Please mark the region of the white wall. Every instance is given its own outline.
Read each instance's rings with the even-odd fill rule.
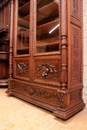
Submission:
[[[87,107],[87,0],[83,0],[83,83],[84,87],[83,92],[83,99],[86,105],[86,109]]]

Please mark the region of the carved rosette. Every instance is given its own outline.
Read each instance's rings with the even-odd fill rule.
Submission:
[[[17,63],[17,68],[16,73],[17,71],[17,75],[24,76],[28,76],[29,69],[27,64],[23,63],[19,63],[18,65]]]
[[[56,79],[56,78],[58,74],[57,68],[54,66],[48,63],[42,63],[42,64],[37,66],[37,76],[41,78],[52,79]]]

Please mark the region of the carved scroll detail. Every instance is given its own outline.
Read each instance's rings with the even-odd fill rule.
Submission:
[[[57,99],[57,101],[61,102],[59,103],[64,103],[64,94],[63,93],[51,92],[46,91],[48,90],[43,90],[39,88],[35,88],[27,85],[27,86],[24,84],[15,83],[14,86],[14,87],[24,91],[31,95],[33,95],[45,98],[46,99]]]
[[[44,78],[48,79],[46,78],[51,79],[55,79],[57,77],[58,73],[58,72],[55,66],[51,65],[48,63],[42,63],[42,64],[37,66],[37,76],[41,78]]]
[[[29,68],[28,70],[28,65],[27,65],[23,63],[19,63],[18,65],[17,63],[17,74],[23,76],[27,76],[28,74]]]

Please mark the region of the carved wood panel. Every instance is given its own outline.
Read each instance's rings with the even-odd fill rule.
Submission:
[[[34,61],[34,68],[33,66],[34,70],[34,74],[33,76],[34,78],[34,82],[43,83],[47,84],[56,85],[60,86],[60,58],[35,58]]]
[[[75,18],[79,20],[80,20],[81,14],[80,10],[81,6],[81,0],[71,0],[71,15]]]
[[[22,76],[23,76],[27,77],[29,72],[28,64],[23,62],[19,62],[21,63],[16,63],[16,71],[17,75]]]
[[[82,96],[81,98],[82,93],[82,89],[77,89],[79,90],[76,90],[70,93],[70,105],[71,107],[77,105],[75,104],[79,104],[82,100]]]
[[[29,61],[25,59],[20,59],[22,60],[17,59],[16,61],[15,59],[15,66],[14,64],[15,70],[14,76],[17,78],[28,80],[27,79],[29,80]]]
[[[73,25],[71,25],[71,49],[72,47],[71,52],[71,86],[73,84],[77,85],[74,83],[79,83],[80,85],[82,78],[81,80],[82,76],[81,78],[82,72],[82,40],[81,29],[80,28]]]
[[[23,94],[29,96],[29,98],[38,99],[41,101],[42,100],[44,102],[48,102],[48,104],[52,104],[52,103],[60,107],[63,107],[64,105],[65,100],[66,98],[66,94],[60,93],[62,92],[57,92],[57,90],[55,89],[50,88],[52,89],[50,89],[43,86],[39,86],[32,84],[33,85],[25,83],[24,82],[14,81],[14,89],[21,94],[23,91]],[[38,100],[37,101],[38,103]]]
[[[73,101],[81,98],[81,92],[82,91],[78,90],[73,92],[70,94],[70,101],[72,102]]]

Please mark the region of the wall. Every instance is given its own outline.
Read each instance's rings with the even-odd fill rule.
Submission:
[[[83,99],[86,105],[86,109],[87,107],[87,0],[83,0],[83,83],[84,87],[83,92]]]

